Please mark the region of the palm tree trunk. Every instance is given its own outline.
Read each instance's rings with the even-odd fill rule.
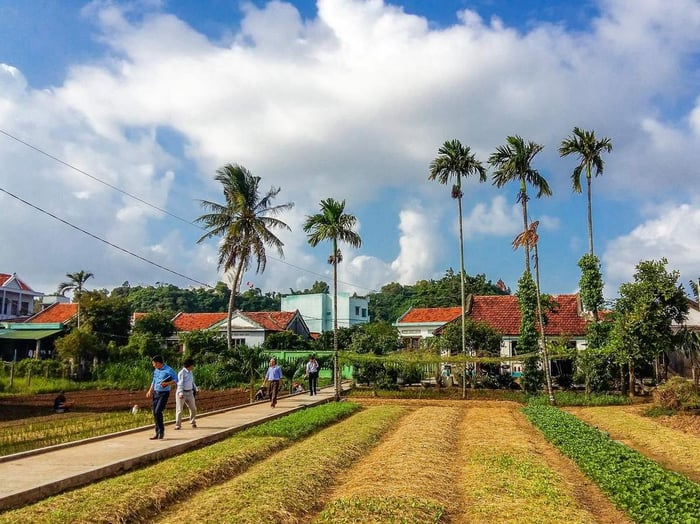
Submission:
[[[527,195],[525,183],[524,181],[521,181],[521,200],[523,212],[523,231],[528,231],[527,204]],[[530,273],[530,251],[529,244],[525,242],[525,267],[527,272]]]
[[[333,370],[335,393],[335,400],[339,401],[341,397],[340,384],[338,353],[338,344],[337,333],[338,329],[337,314],[337,266],[338,262],[337,243],[337,239],[333,238],[333,281],[334,285],[333,312],[333,349],[334,353]]]
[[[590,165],[587,172],[587,199],[588,223],[589,245],[589,252],[592,256],[594,254],[593,247],[593,235],[592,212],[592,193],[591,184]]]
[[[458,203],[459,225],[460,259],[460,283],[461,305],[461,343],[462,355],[466,357],[465,308],[465,278],[464,259],[463,236],[462,213],[462,201],[461,196],[457,198]],[[467,365],[466,358],[465,359],[463,372],[462,389],[462,399],[466,398],[466,385]],[[460,181],[458,177],[458,186]]]
[[[237,265],[234,280],[232,284],[230,297],[229,297],[227,321],[227,345],[229,352],[232,350],[232,315],[235,305],[235,296],[238,289],[243,268],[243,264],[242,262]]]
[[[544,322],[541,304],[540,291],[539,262],[537,243],[534,245],[535,255],[535,262],[534,260],[536,278],[535,281],[536,285],[537,301],[538,317],[541,341],[540,341],[547,391],[550,405],[556,405],[556,400],[553,393],[551,371],[546,344],[546,340],[544,330]]]

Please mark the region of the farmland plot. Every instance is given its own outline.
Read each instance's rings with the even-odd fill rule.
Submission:
[[[619,441],[660,464],[666,468],[682,474],[694,481],[700,483],[700,435],[671,428],[660,422],[641,415],[639,407],[596,407],[594,408],[567,408],[566,410],[590,425],[608,433],[611,439]]]

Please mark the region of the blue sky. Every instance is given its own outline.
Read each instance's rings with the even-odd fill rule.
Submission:
[[[428,166],[443,141],[457,137],[483,161],[510,135],[518,134],[545,147],[532,163],[550,183],[554,196],[529,201],[530,218],[539,221],[542,289],[548,293],[575,292],[579,276],[577,261],[587,250],[585,195],[572,194],[570,176],[576,162],[556,152],[575,125],[612,139],[614,148],[605,158],[605,173],[593,181],[595,251],[602,261],[607,296],[614,297],[621,283],[630,281],[639,260],[668,258],[668,268],[680,271],[683,285],[700,275],[698,167],[700,160],[700,0],[615,0],[564,2],[486,0],[442,2],[358,0],[279,2],[119,0],[105,1],[0,1],[0,192],[3,227],[0,272],[16,272],[35,289],[51,293],[70,271],[91,270],[95,275],[92,285],[97,288],[166,282],[182,286],[212,284],[223,278],[216,268],[216,242],[195,243],[203,231],[189,223],[200,214],[199,199],[222,200],[213,174],[225,163],[240,163],[262,178],[262,187],[281,186],[278,203],[293,201],[296,207],[283,218],[293,230],[281,235],[286,247],[283,262],[271,251],[266,272],[244,278],[265,291],[303,289],[319,279],[331,280],[327,246],[309,248],[301,224],[323,198],[346,199],[348,212],[358,216],[362,248],[342,247],[341,289],[366,293],[394,280],[408,285],[459,266],[456,206],[446,187],[428,180]],[[503,279],[514,291],[523,269],[523,254],[509,247],[522,225],[515,184],[502,189],[470,179],[464,189],[465,264],[468,274],[483,273],[492,281]],[[40,209],[162,267],[147,264],[35,209]]]

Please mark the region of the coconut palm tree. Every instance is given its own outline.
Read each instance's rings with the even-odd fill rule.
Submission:
[[[77,320],[77,326],[80,327],[80,298],[83,292],[85,283],[89,278],[93,278],[94,274],[89,271],[81,270],[77,272],[66,274],[69,279],[69,281],[59,284],[57,291],[58,294],[63,296],[67,291],[73,291],[72,301],[78,303]]]
[[[361,237],[354,230],[357,220],[355,216],[345,213],[345,199],[341,202],[337,201],[332,198],[328,198],[320,202],[320,213],[306,217],[303,228],[307,234],[309,244],[314,248],[321,242],[327,240],[332,241],[332,251],[328,259],[328,263],[333,265],[333,348],[334,352],[333,371],[336,401],[340,399],[340,378],[338,356],[338,342],[337,333],[338,329],[337,298],[337,266],[342,260],[342,254],[338,246],[339,241],[345,242],[354,247],[361,247]]]
[[[551,405],[555,405],[556,401],[553,392],[550,363],[549,361],[544,330],[544,319],[541,302],[539,268],[538,245],[539,237],[537,233],[537,228],[540,221],[533,221],[526,230],[516,236],[512,243],[512,246],[514,250],[520,247],[532,248],[534,251],[534,256],[536,295],[540,336],[540,350],[542,357],[549,400]]]
[[[579,163],[571,174],[573,192],[582,193],[581,174],[585,171],[587,187],[587,210],[589,245],[589,254],[593,255],[593,237],[591,183],[592,174],[595,169],[595,176],[602,175],[604,168],[604,162],[601,157],[602,152],[611,152],[613,148],[611,138],[597,139],[593,130],[586,131],[574,126],[572,136],[562,141],[559,151],[561,157],[573,154],[578,155]]]
[[[544,195],[551,196],[552,192],[545,178],[541,176],[537,170],[532,168],[531,164],[536,154],[543,150],[543,146],[533,142],[526,142],[521,136],[507,136],[507,143],[499,147],[489,158],[488,163],[494,167],[493,184],[500,188],[510,181],[518,181],[520,185],[517,202],[521,203],[523,214],[523,231],[528,231],[528,220],[527,203],[529,198],[527,192],[527,183],[537,188],[537,199]],[[530,248],[526,243],[525,248],[525,265],[526,271],[530,272]]]
[[[244,167],[236,164],[227,164],[216,171],[215,179],[222,184],[224,204],[204,200],[200,201],[201,207],[209,211],[195,219],[208,231],[196,242],[200,243],[212,237],[222,237],[219,247],[218,269],[233,273],[228,309],[227,324],[227,334],[228,350],[232,349],[231,322],[235,304],[235,296],[238,292],[243,275],[254,259],[256,264],[256,273],[264,272],[266,264],[266,245],[275,248],[281,258],[283,254],[283,243],[272,231],[276,229],[290,230],[287,224],[275,217],[282,212],[293,207],[293,202],[272,206],[272,202],[281,189],[273,187],[261,197],[259,186],[261,178],[253,175]]]
[[[447,184],[450,180],[455,179],[451,194],[458,203],[459,230],[461,300],[462,354],[466,356],[465,305],[465,273],[463,235],[462,200],[463,195],[462,188],[462,177],[468,177],[472,175],[478,176],[480,182],[486,181],[486,171],[480,162],[470,150],[469,146],[463,146],[459,140],[455,139],[446,142],[438,149],[438,156],[430,164],[429,180],[437,180],[442,184]],[[466,397],[466,361],[465,363],[465,373],[462,382],[463,398]]]

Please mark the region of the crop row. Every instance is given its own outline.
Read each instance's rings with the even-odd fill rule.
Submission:
[[[572,459],[617,505],[625,510],[636,522],[653,523],[700,523],[700,486],[680,474],[666,470],[653,461],[622,444],[610,439],[607,435],[583,422],[571,414],[550,406],[528,406],[524,411],[529,420],[543,432],[544,436],[564,454]]]

